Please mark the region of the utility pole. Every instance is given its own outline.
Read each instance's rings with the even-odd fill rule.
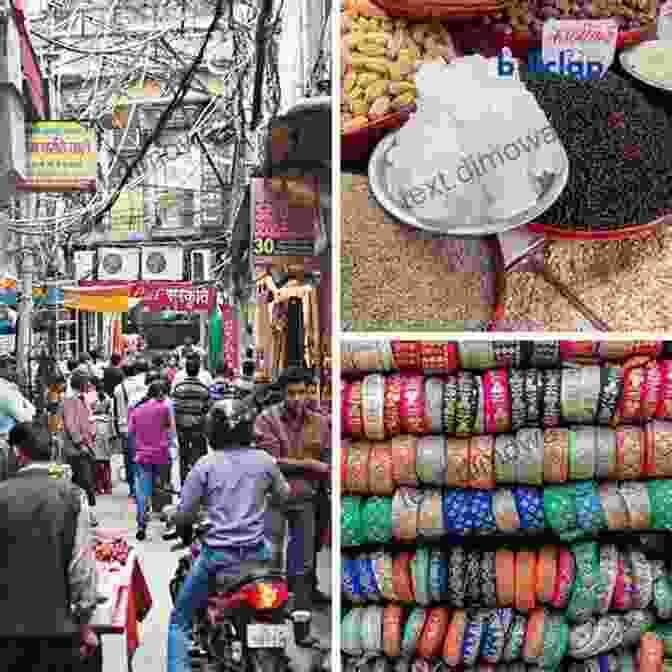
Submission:
[[[19,383],[24,392],[30,389],[31,377],[30,363],[31,331],[33,300],[33,282],[34,264],[33,253],[24,246],[24,239],[22,235],[22,254],[21,263],[20,286],[21,291],[18,309],[18,317],[19,321],[17,337],[17,371]]]

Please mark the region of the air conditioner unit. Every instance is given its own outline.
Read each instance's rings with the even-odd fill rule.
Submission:
[[[98,251],[98,280],[127,281],[138,280],[140,273],[140,250],[132,248],[101,247]]]
[[[142,280],[183,281],[183,250],[179,248],[165,247],[151,247],[147,246],[142,248]]]
[[[211,269],[212,253],[208,250],[195,250],[191,252],[190,275],[191,282],[206,282],[211,280]]]

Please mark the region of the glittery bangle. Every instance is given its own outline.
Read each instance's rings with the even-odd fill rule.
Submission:
[[[456,546],[449,550],[450,555],[448,562],[448,601],[451,606],[456,607],[463,607],[465,602],[466,588],[465,582],[466,566],[466,553],[462,547]]]
[[[536,589],[537,600],[542,604],[551,604],[554,596],[558,569],[558,548],[551,545],[546,545],[540,549],[537,564]]]
[[[569,470],[569,478],[576,481],[589,480],[595,477],[596,468],[597,436],[595,427],[576,427],[571,430],[574,440],[573,442],[574,450],[570,451]],[[571,438],[570,445],[572,445]]]
[[[394,368],[401,370],[417,370],[421,368],[420,343],[416,341],[402,341],[398,339],[394,339],[391,343],[392,354],[393,356]]]
[[[446,434],[450,435],[455,433],[458,389],[457,391],[457,376],[449,376],[445,382],[443,393],[443,427]]]
[[[342,547],[353,547],[363,544],[362,521],[361,517],[362,501],[362,497],[343,497],[341,500],[341,543]]]
[[[426,436],[419,438],[417,442],[416,465],[416,469],[419,481],[423,484],[440,486],[444,484],[446,479],[446,468],[447,470],[445,439],[441,436]]]
[[[630,551],[630,557],[633,573],[632,607],[638,609],[648,609],[653,599],[653,577],[650,563],[641,551],[634,549]]]
[[[473,605],[479,605],[481,598],[480,572],[481,558],[481,553],[477,550],[471,550],[467,552],[466,559],[465,581],[466,589],[466,596],[467,602]]]
[[[608,612],[612,602],[615,589],[618,569],[618,560],[619,556],[617,548],[613,545],[608,544],[600,547],[600,573],[602,580],[598,597],[598,613],[603,614]]]
[[[648,482],[647,486],[652,515],[652,529],[672,529],[672,480],[654,480]]]
[[[346,489],[353,494],[369,494],[369,461],[370,457],[371,443],[367,441],[356,441],[351,444],[349,452],[348,471],[346,485]]]
[[[536,577],[536,556],[534,552],[524,551],[519,551],[516,555],[515,606],[518,611],[528,611],[534,609],[536,605],[535,585]]]
[[[527,422],[527,405],[525,397],[525,372],[515,369],[509,369],[508,374],[509,391],[511,406],[511,427],[513,432],[517,431],[525,426]]]
[[[650,442],[652,445],[652,467],[647,475],[658,478],[672,477],[672,422],[655,421],[649,425],[648,430],[650,433]]]
[[[672,581],[666,573],[663,573],[654,580],[654,602],[656,614],[660,620],[669,620],[672,616]]]
[[[497,531],[497,523],[494,515],[493,506],[493,490],[470,490],[469,495],[471,509],[471,513],[470,517],[474,533],[484,535],[490,534]]]
[[[349,435],[355,439],[362,438],[364,435],[362,412],[362,385],[361,381],[355,381],[350,386],[350,396],[348,410],[349,418],[346,425],[349,429]]]
[[[444,643],[442,655],[444,662],[450,666],[454,666],[459,665],[462,661],[463,645],[467,623],[466,611],[458,608],[453,614]]]
[[[498,549],[496,552],[496,574],[497,596],[499,605],[506,607],[512,606],[514,602],[515,592],[515,555],[512,551],[505,549]]]
[[[593,481],[582,481],[575,484],[576,516],[578,529],[586,533],[596,533],[608,527],[608,522],[602,507],[602,503],[597,484]]]
[[[418,484],[416,467],[417,453],[417,438],[411,435],[393,437],[391,441],[392,453],[392,461],[393,479],[398,486],[404,485],[413,486]]]
[[[660,419],[672,419],[672,360],[665,360],[658,363],[660,371],[661,387],[658,405],[656,411],[656,417]]]
[[[545,523],[543,501],[541,490],[534,488],[517,486],[512,489],[518,514],[521,529],[527,532],[536,532],[545,530]]]
[[[397,491],[393,499],[393,516],[394,538],[400,541],[415,541],[417,537],[419,507],[422,496],[420,491],[414,488],[408,487],[400,487]]]
[[[474,665],[480,653],[480,649],[483,636],[484,626],[484,615],[482,611],[474,610],[468,613],[467,622],[463,643],[462,657],[463,663],[466,667]]]
[[[481,569],[481,584],[482,601],[485,607],[493,607],[497,606],[496,562],[496,556],[494,551],[484,551],[482,554]]]
[[[617,472],[619,480],[633,480],[641,477],[643,469],[644,457],[643,442],[643,434],[641,429],[637,427],[620,427],[616,432],[617,458]]]
[[[521,657],[523,648],[525,641],[525,636],[527,629],[527,618],[521,614],[515,614],[510,628],[508,634],[502,657],[503,663],[511,663]]]
[[[352,603],[359,603],[364,601],[359,579],[358,564],[355,558],[343,555],[342,560],[342,579],[341,583],[343,596]]]
[[[430,593],[433,602],[442,602],[448,599],[448,557],[445,551],[440,548],[434,548],[431,555],[430,570]]]
[[[415,654],[418,642],[423,631],[427,616],[427,610],[421,607],[416,607],[410,613],[405,625],[401,648],[403,656],[410,657]]]
[[[383,619],[383,652],[390,658],[398,658],[401,654],[402,626],[403,611],[401,607],[397,605],[387,605],[384,610]]]
[[[504,624],[498,612],[501,610],[492,609],[484,613],[484,627],[480,653],[482,660],[495,666],[500,660],[502,656],[505,642],[506,632],[504,629]],[[506,620],[511,620],[511,615],[510,617]]]
[[[368,439],[380,441],[385,439],[384,414],[385,380],[381,374],[373,374],[366,377],[362,384],[362,415],[365,435]]]
[[[401,397],[401,376],[397,374],[393,374],[385,377],[384,424],[387,436],[394,437],[401,433],[400,403]]]
[[[458,490],[448,489],[444,491],[443,504],[444,526],[447,533],[451,533],[464,535],[469,534],[473,531],[472,500],[472,496],[470,492],[463,490]]]
[[[629,525],[627,529],[640,530],[649,529],[651,525],[651,507],[649,499],[648,490],[644,483],[634,482],[622,482],[619,487],[619,492],[625,501],[628,514]]]
[[[642,411],[641,388],[644,373],[642,368],[630,368],[624,371],[623,392],[618,414],[624,422],[632,422],[639,423],[642,419]]]
[[[644,633],[651,630],[656,623],[655,618],[652,612],[643,610],[633,610],[622,615],[624,628],[623,641],[624,646],[635,646],[640,643],[641,637]]]
[[[560,351],[560,360],[563,362],[569,362],[583,364],[592,364],[599,360],[599,343],[591,341],[561,341],[559,345]]]
[[[574,494],[574,489],[566,486],[548,486],[543,489],[544,505],[544,509],[546,520],[551,529],[562,537],[575,530],[576,524],[576,502]]]
[[[392,578],[394,590],[398,600],[403,603],[410,603],[414,602],[414,597],[411,585],[411,577],[410,568],[411,554],[407,552],[402,552],[393,558],[393,576]]]
[[[526,401],[527,409],[526,408],[527,423],[531,426],[538,426],[541,424],[543,400],[543,378],[541,372],[537,369],[530,369],[525,372],[524,397]]]
[[[559,341],[533,341],[530,357],[530,367],[545,368],[556,366],[560,363],[560,346]]]
[[[623,369],[619,367],[614,367],[608,366],[603,368],[603,382],[599,397],[597,418],[596,419],[597,423],[601,425],[609,425],[614,418],[623,387]]]
[[[606,517],[609,530],[624,530],[628,529],[629,522],[628,511],[624,500],[621,494],[617,483],[613,482],[607,482],[600,485],[599,491],[602,504],[602,508]]]
[[[614,429],[599,426],[596,430],[596,443],[597,447],[595,476],[599,479],[604,480],[617,477],[617,464],[616,435]]]
[[[469,484],[469,439],[451,438],[447,438],[445,443],[446,455],[446,485],[449,487],[466,488]]]
[[[389,497],[370,497],[364,503],[362,509],[362,520],[364,539],[364,543],[377,544],[389,543],[392,539],[393,531],[393,520],[392,509],[393,499]]]
[[[394,489],[392,448],[390,442],[376,442],[371,445],[369,456],[369,487],[371,494],[381,496],[392,496],[394,493]]]
[[[495,487],[494,440],[493,436],[477,436],[469,439],[468,456],[469,454],[469,487],[477,489],[491,489]]]
[[[484,370],[491,369],[496,367],[496,360],[493,345],[491,341],[460,341],[458,344],[460,362],[462,369],[479,370]]]
[[[586,416],[586,410],[584,404],[585,385],[584,376],[584,367],[578,367],[576,368],[568,368],[562,370],[561,379],[561,409],[562,417],[565,422],[577,424],[592,421],[595,417],[588,419]],[[599,397],[599,386],[597,393]]]
[[[348,381],[341,380],[341,412],[342,432],[344,436],[351,436],[350,398],[351,396],[351,385]]]
[[[441,434],[443,430],[443,391],[444,384],[442,379],[434,377],[425,379],[424,399],[425,403],[424,422],[424,428],[426,433],[433,434]]]
[[[546,612],[542,607],[534,610],[530,613],[528,620],[525,642],[523,649],[523,658],[526,663],[531,664],[539,664],[542,660],[543,656],[544,638],[544,629],[546,618]]]
[[[555,591],[552,604],[556,609],[566,609],[574,585],[576,574],[576,566],[574,556],[567,548],[561,547],[558,556],[558,571],[556,581]]]
[[[418,522],[418,536],[425,539],[435,539],[444,536],[445,532],[443,524],[442,493],[440,489],[428,488],[422,491],[422,499],[419,507]]]
[[[507,484],[516,482],[516,476],[515,469],[518,456],[518,443],[513,435],[507,434],[498,436],[495,439],[494,455],[495,463],[495,476],[497,484]]]
[[[400,406],[400,412],[402,431],[405,433],[419,435],[423,433],[424,425],[424,380],[422,376],[411,374],[402,375]]]
[[[483,375],[485,418],[485,432],[491,434],[500,434],[511,430],[511,401],[509,396],[508,379],[508,373],[505,369],[489,370]]]
[[[493,504],[494,512],[498,530],[501,532],[517,532],[520,528],[520,519],[517,512],[515,500],[512,491],[505,488],[495,490]]]
[[[349,468],[351,441],[346,438],[341,438],[341,466],[340,470],[341,490],[342,494],[348,494],[349,492],[348,488]]]
[[[441,653],[447,632],[450,619],[448,610],[444,608],[434,608],[429,611],[423,632],[417,647],[417,654],[422,658],[428,659],[436,657]]]
[[[493,349],[496,366],[503,368],[519,368],[522,364],[522,350],[520,341],[496,341],[493,341]]]
[[[583,660],[597,656],[615,648],[622,643],[623,635],[623,624],[618,616],[605,616],[595,621],[576,626],[570,628],[569,645],[569,655],[574,658]]]
[[[567,609],[567,617],[570,621],[582,623],[590,619],[598,610],[598,589],[600,580],[599,573],[599,557],[597,544],[593,542],[580,542],[572,546],[572,551],[574,555],[576,566],[576,576],[574,588],[571,595]]]
[[[569,430],[562,428],[548,429],[544,431],[544,463],[543,467],[545,483],[562,483],[567,480],[569,468]]]
[[[561,371],[557,370],[545,370],[543,373],[544,389],[543,416],[543,426],[546,428],[551,428],[559,426],[561,421],[561,411],[560,407],[561,391]]]
[[[516,464],[516,482],[521,484],[532,485],[543,485],[544,448],[543,431],[540,429],[522,429],[517,433],[516,438],[518,445],[518,458]]]
[[[370,555],[363,553],[357,556],[356,560],[361,589],[364,602],[377,602],[381,600],[381,595],[378,589],[378,584],[374,565]]]
[[[451,373],[458,368],[458,354],[457,345],[453,342],[436,342],[424,341],[420,343],[420,363],[421,367],[426,374],[433,374],[438,375]]]
[[[663,380],[662,373],[656,362],[653,362],[645,368],[645,374],[643,383],[642,398],[642,414],[645,419],[652,419],[655,417],[658,406],[658,401],[662,391]]]
[[[544,635],[542,665],[543,669],[550,670],[557,670],[567,651],[569,643],[569,628],[564,618],[559,614],[547,612],[544,627]]]
[[[456,409],[456,426],[455,433],[459,436],[470,436],[473,432],[478,409],[478,387],[475,375],[470,372],[464,371],[459,371],[457,378],[457,389],[458,391]]]

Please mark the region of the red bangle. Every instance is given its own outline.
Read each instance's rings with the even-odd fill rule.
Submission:
[[[386,655],[391,658],[398,658],[401,654],[403,611],[400,605],[389,604],[385,607],[383,619],[383,650]]]
[[[660,370],[661,385],[656,412],[656,418],[663,419],[668,418],[672,418],[672,360],[664,360],[657,363]]]
[[[424,397],[424,376],[416,374],[404,374],[401,378],[400,414],[402,431],[406,433],[419,435],[423,434],[424,428],[424,414],[425,410]]]
[[[403,341],[396,339],[392,341],[391,346],[394,364],[394,368],[401,370],[417,370],[421,369],[420,343],[416,341]]]
[[[395,485],[418,486],[418,480],[416,468],[417,448],[417,440],[415,436],[407,435],[395,437],[391,440],[392,452],[392,472]]]
[[[390,442],[377,442],[372,444],[369,456],[369,486],[371,494],[378,496],[393,496],[395,487],[393,473],[392,447]]]
[[[641,411],[641,391],[642,371],[640,367],[625,369],[623,381],[623,392],[621,401],[619,405],[619,411],[617,415],[625,422],[639,419]]]
[[[392,580],[394,592],[400,601],[406,603],[414,603],[414,595],[411,586],[411,573],[410,568],[411,554],[407,552],[401,552],[393,560]]]
[[[417,646],[417,654],[423,658],[433,658],[437,656],[441,653],[448,628],[450,620],[450,615],[448,609],[441,607],[430,609],[423,632]]]
[[[512,419],[511,400],[508,382],[508,372],[504,369],[487,370],[483,376],[485,419],[485,430],[487,434],[510,433]]]
[[[400,404],[401,398],[401,389],[402,383],[401,378],[398,374],[390,375],[385,378],[384,424],[387,436],[392,437],[399,435],[401,431]]]
[[[425,371],[431,371],[436,374],[446,374],[453,373],[458,367],[458,351],[455,342],[438,342],[424,341],[420,343],[420,366]]]
[[[343,494],[348,493],[348,474],[350,454],[351,442],[348,438],[343,438],[341,441],[341,490]]]
[[[652,362],[646,367],[642,386],[642,409],[643,417],[650,420],[655,417],[661,393],[662,383],[662,373],[657,362]]]

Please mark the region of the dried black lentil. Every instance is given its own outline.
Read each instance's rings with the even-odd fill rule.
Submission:
[[[568,154],[570,167],[568,183],[560,198],[538,219],[538,223],[570,230],[615,230],[629,226],[650,223],[672,206],[672,127],[664,111],[654,107],[623,77],[610,72],[601,80],[577,80],[559,77],[525,77],[527,85],[552,123]]]

